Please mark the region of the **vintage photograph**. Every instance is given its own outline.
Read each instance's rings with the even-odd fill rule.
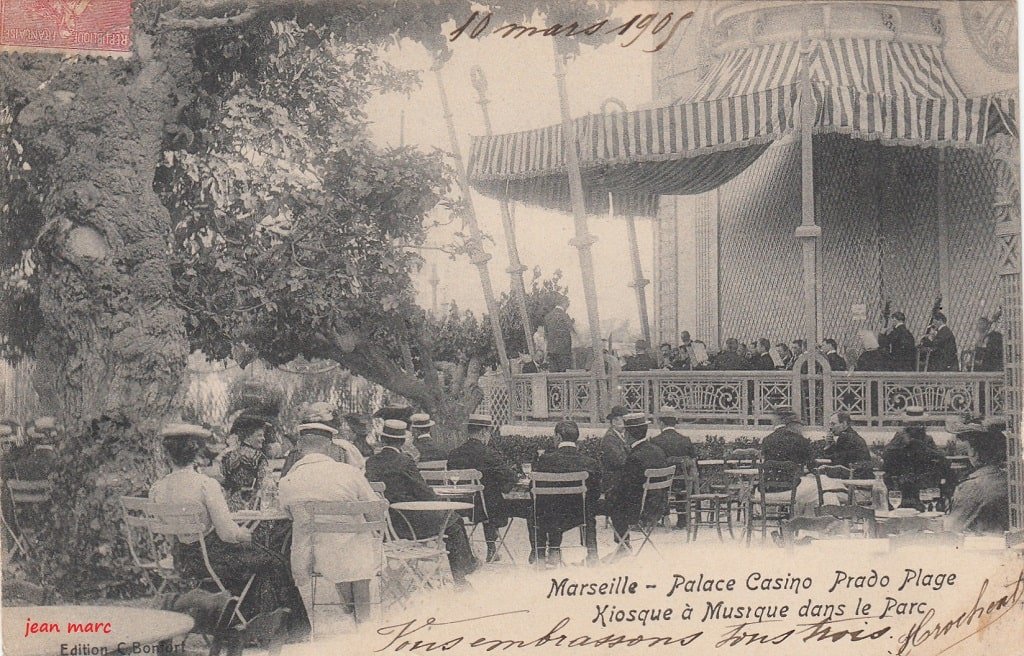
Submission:
[[[605,653],[1013,656],[1024,652],[1024,498],[1018,10],[1013,0],[97,0],[0,0],[0,512],[2,653],[8,656]]]

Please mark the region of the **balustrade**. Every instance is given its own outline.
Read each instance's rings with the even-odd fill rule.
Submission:
[[[798,409],[808,424],[823,426],[833,411],[847,411],[856,425],[882,426],[899,423],[907,406],[923,406],[936,423],[968,413],[977,416],[1000,415],[1004,410],[1003,376],[999,373],[821,372],[810,374],[791,371],[669,371],[623,372],[610,381],[614,400],[633,411],[654,414],[663,406],[674,407],[687,421],[720,426],[767,425],[778,407]],[[506,387],[481,378],[485,404],[501,423],[523,423],[569,419],[589,424],[604,420],[596,415],[593,375],[582,372],[515,374],[511,399]]]

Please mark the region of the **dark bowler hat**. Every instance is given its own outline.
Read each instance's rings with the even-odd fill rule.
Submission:
[[[625,406],[621,405],[616,405],[612,407],[610,412],[607,417],[607,421],[617,417],[622,417],[629,414],[629,410]]]
[[[468,419],[467,425],[468,427],[489,428],[493,428],[493,420],[490,415],[482,414],[471,414]]]
[[[211,432],[203,427],[192,424],[182,423],[173,423],[165,426],[160,432],[160,437],[164,439],[196,439],[209,440],[214,436]]]
[[[388,440],[406,440],[410,435],[408,430],[408,426],[405,421],[394,419],[384,420],[383,427],[379,436],[383,439]]]
[[[646,417],[644,413],[629,413],[623,416],[624,425],[626,428],[644,426],[649,425],[649,421]]]

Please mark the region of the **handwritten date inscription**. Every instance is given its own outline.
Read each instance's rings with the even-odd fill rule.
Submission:
[[[649,53],[658,52],[670,41],[681,23],[692,18],[694,14],[690,11],[677,17],[673,12],[664,13],[637,14],[623,23],[609,27],[610,19],[602,19],[586,27],[580,25],[574,21],[564,25],[557,23],[550,26],[540,27],[514,23],[510,23],[491,28],[492,13],[482,13],[475,10],[465,21],[450,33],[449,40],[454,41],[465,35],[472,40],[487,34],[499,35],[504,39],[509,38],[518,39],[524,36],[532,37],[536,36],[591,37],[614,33],[629,40],[621,44],[622,47],[631,47],[645,32],[657,36],[667,31],[667,35],[652,49],[643,51]]]

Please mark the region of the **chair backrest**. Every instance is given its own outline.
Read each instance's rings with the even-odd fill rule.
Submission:
[[[449,481],[444,470],[421,470],[420,473],[425,482],[429,485],[445,485]]]
[[[759,476],[759,486],[763,494],[776,492],[795,491],[800,482],[803,470],[802,464],[788,461],[765,461],[758,464]]]
[[[663,490],[670,488],[676,472],[676,465],[662,468],[650,468],[645,470],[645,482],[642,488],[646,491]]]
[[[447,469],[447,460],[436,460],[434,461],[422,461],[417,463],[417,468],[422,471],[429,470],[443,470]]]
[[[449,485],[481,485],[482,472],[476,469],[450,469],[444,471],[445,479]]]
[[[850,495],[850,491],[839,483],[832,487],[826,489],[822,480],[823,475],[832,478],[839,478],[828,475],[824,470],[829,469],[835,469],[837,466],[826,466],[815,467],[811,472],[815,480],[817,490],[818,506],[826,505],[824,495],[827,493],[841,494],[849,501]],[[850,472],[848,468],[840,467],[838,468]],[[841,478],[850,478],[844,475]],[[844,474],[842,472],[837,473]]]
[[[536,496],[578,495],[585,494],[587,490],[586,481],[589,477],[589,473],[585,471],[579,472],[556,473],[540,472],[531,472],[528,476],[531,482],[531,492]],[[576,485],[564,485],[567,483],[579,483]],[[547,485],[538,485],[538,483],[545,484]]]
[[[710,492],[727,488],[730,482],[729,478],[724,472],[727,467],[724,463],[720,464],[702,464],[698,460],[697,465],[699,474],[700,492]]]
[[[382,540],[386,529],[384,517],[389,504],[385,501],[378,500],[374,501],[340,502],[311,501],[297,504],[293,511],[294,522],[307,525],[313,534],[370,534]]]
[[[151,565],[160,560],[153,534],[150,528],[151,521],[146,508],[152,503],[148,498],[123,496],[119,498],[122,511],[122,516],[126,529],[126,539],[131,557],[136,566]]]
[[[738,466],[746,466],[753,467],[760,459],[761,454],[758,448],[738,448],[733,450],[724,457],[726,468],[734,468]]]
[[[52,484],[47,480],[11,480],[7,482],[12,501],[16,504],[31,504],[44,503],[50,501],[52,490]]]
[[[848,467],[840,465],[822,465],[813,470],[817,473],[835,479],[841,479],[848,480],[853,479],[853,470]]]
[[[152,502],[144,508],[150,518],[149,528],[155,534],[192,541],[203,538],[206,530],[207,511],[202,505],[191,503],[160,503]]]

